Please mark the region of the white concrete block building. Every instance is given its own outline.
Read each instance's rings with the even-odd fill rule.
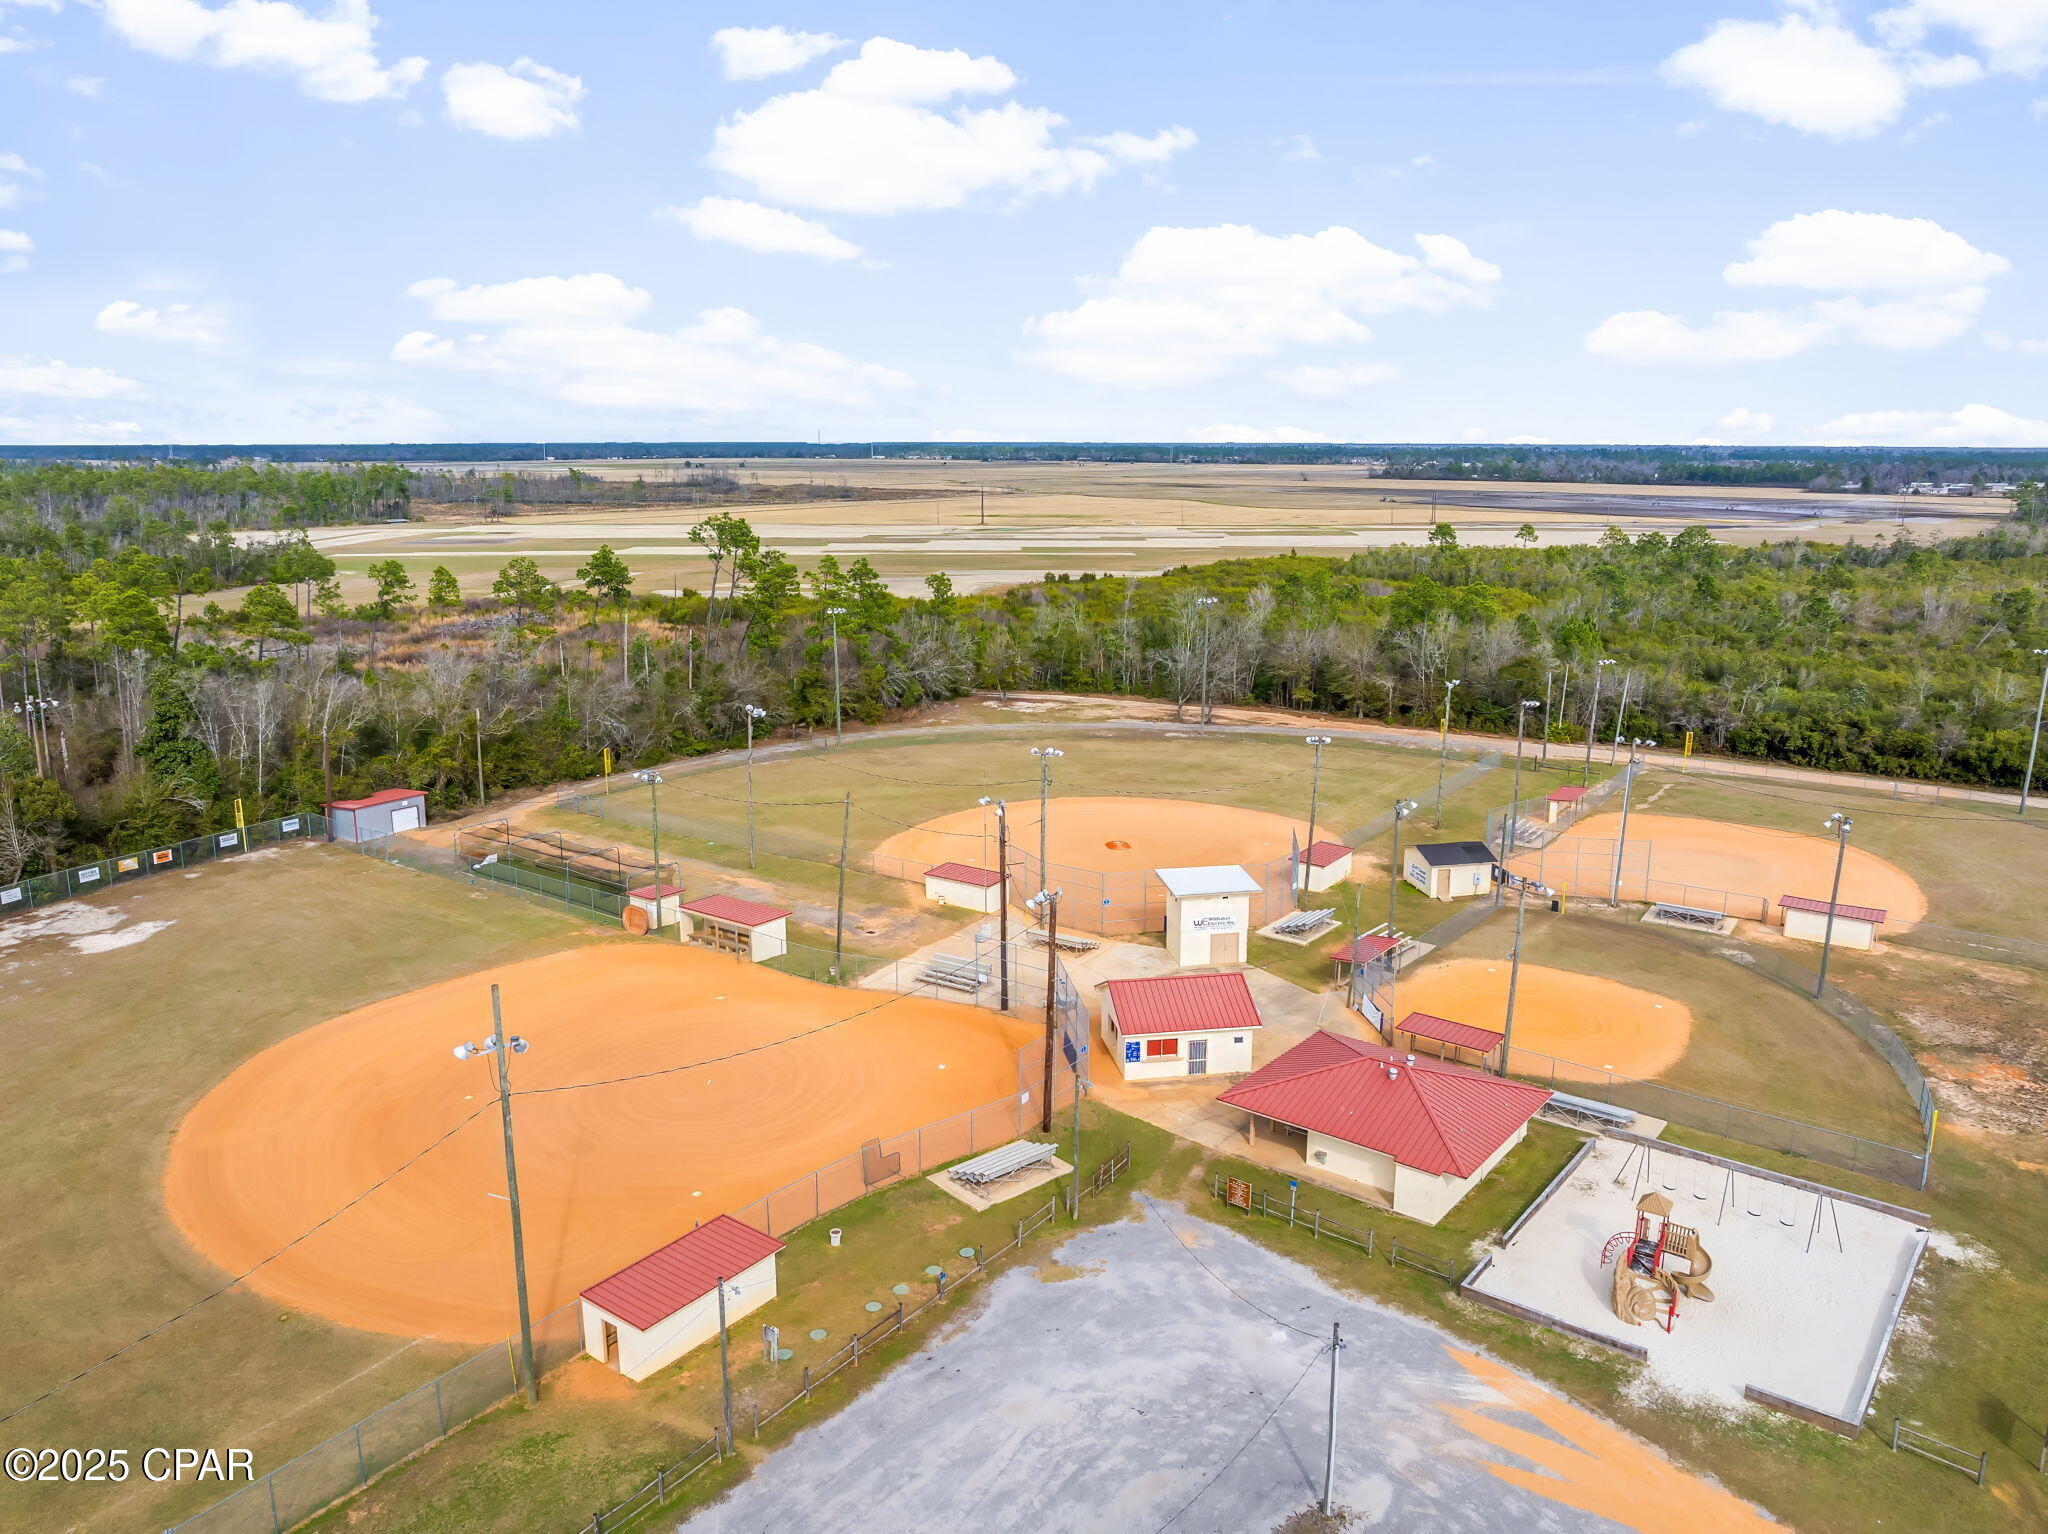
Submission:
[[[1244,973],[1237,971],[1113,980],[1103,985],[1102,1032],[1126,1082],[1218,1074],[1237,1074],[1251,1070],[1253,1037],[1262,1024]]]
[[[1492,887],[1495,858],[1486,844],[1476,841],[1417,844],[1405,849],[1404,876],[1409,883],[1433,899],[1448,901],[1485,893]]]
[[[642,1380],[718,1334],[720,1289],[722,1283],[727,1327],[761,1306],[776,1294],[775,1256],[786,1244],[723,1214],[581,1292],[581,1305],[586,1352],[635,1381]]]
[[[995,913],[1005,897],[1004,882],[998,871],[957,862],[946,862],[928,869],[924,876],[924,890],[926,898],[945,904],[985,913]]]
[[[1867,950],[1874,946],[1878,928],[1888,917],[1884,909],[1836,903],[1831,907],[1828,901],[1784,894],[1779,900],[1785,937],[1819,943],[1828,941],[1829,911],[1834,911],[1832,943],[1840,947]]]
[[[1166,950],[1177,966],[1188,967],[1245,963],[1251,924],[1251,897],[1263,894],[1263,887],[1241,867],[1229,865],[1155,869],[1155,875],[1167,891]]]

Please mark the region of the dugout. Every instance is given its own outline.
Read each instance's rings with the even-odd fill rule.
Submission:
[[[684,919],[682,909],[684,890],[674,885],[655,883],[627,891],[628,910],[639,911],[641,920],[637,923],[631,915],[621,915],[625,924],[630,931],[658,931]]]
[[[638,1382],[719,1334],[720,1286],[724,1288],[724,1318],[728,1328],[776,1295],[776,1255],[786,1244],[722,1214],[583,1291],[580,1298],[586,1353]]]
[[[1566,785],[1550,791],[1544,799],[1546,824],[1555,824],[1562,814],[1574,807],[1589,793],[1588,787],[1576,785]]]
[[[348,842],[364,842],[421,828],[426,823],[426,794],[422,791],[393,787],[359,799],[329,802],[325,807],[330,823],[332,840]]]
[[[713,894],[680,904],[679,910],[691,925],[690,937],[697,943],[756,963],[784,955],[788,948],[787,921],[792,912],[725,894]]]

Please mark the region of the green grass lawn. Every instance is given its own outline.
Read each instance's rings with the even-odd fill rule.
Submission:
[[[2022,822],[2011,808],[1969,802],[1913,803],[1879,795],[1799,784],[1652,772],[1636,787],[1637,806],[1656,794],[1655,813],[1696,816],[1823,837],[1822,821],[1837,809],[1848,812],[1854,821],[1853,846],[1895,863],[1918,882],[1927,898],[1929,923],[2002,935],[2042,939],[2042,910],[2048,907],[2048,799]]]
[[[7,1058],[7,1173],[0,1194],[0,1410],[28,1401],[198,1301],[226,1277],[190,1250],[164,1215],[160,1176],[170,1136],[193,1101],[260,1049],[325,1018],[400,991],[572,944],[587,922],[495,891],[473,890],[336,849],[293,847],[140,882],[75,905],[117,909],[132,922],[170,923],[140,943],[106,952],[77,953],[62,936],[34,937],[8,950],[0,972],[0,1048]],[[248,1447],[266,1471],[474,1351],[347,1330],[236,1288],[10,1423],[10,1443],[147,1447],[156,1444]],[[93,1530],[159,1529],[221,1495],[221,1488],[155,1486],[137,1476],[117,1487],[0,1484],[0,1527]]]
[[[1794,991],[1673,935],[1640,925],[1572,914],[1554,915],[1545,908],[1528,912],[1523,949],[1524,962],[1599,976],[1676,998],[1692,1009],[1695,1027],[1685,1055],[1657,1081],[1682,1090],[1912,1149],[1921,1142],[1921,1119],[1889,1066],[1858,1037]],[[1514,917],[1504,909],[1437,956],[1445,958],[1506,958],[1514,944]]]

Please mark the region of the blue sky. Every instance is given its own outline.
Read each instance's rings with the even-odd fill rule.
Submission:
[[[370,0],[0,0],[0,439],[23,442],[927,438],[2048,443],[2048,228],[2034,204],[2048,135],[2048,0],[1902,0],[1877,6],[1397,3],[791,6]]]

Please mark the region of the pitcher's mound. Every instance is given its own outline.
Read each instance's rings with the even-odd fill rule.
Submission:
[[[1675,999],[1599,977],[1524,963],[1521,967],[1512,1042],[1516,1054],[1511,1067],[1519,1074],[1542,1075],[1551,1067],[1536,1055],[1557,1058],[1556,1075],[1565,1080],[1600,1080],[1606,1073],[1651,1080],[1673,1066],[1685,1052],[1694,1021],[1688,1007]],[[1510,964],[1507,959],[1456,959],[1428,965],[1399,983],[1398,1011],[1420,1011],[1498,1031],[1504,1024]]]

